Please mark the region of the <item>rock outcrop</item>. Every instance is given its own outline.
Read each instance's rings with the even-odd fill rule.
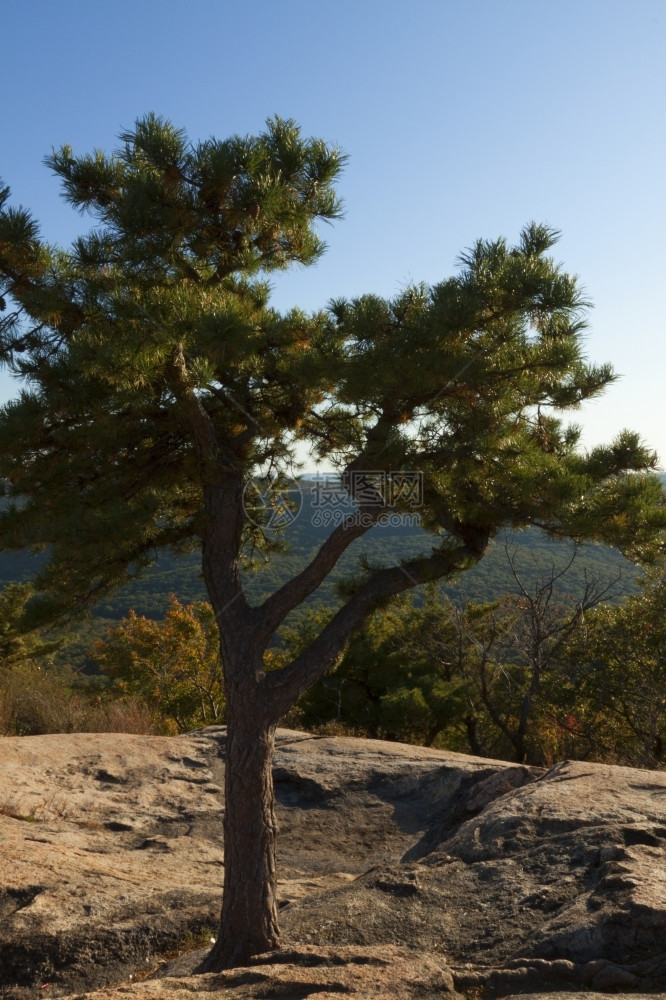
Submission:
[[[487,996],[564,991],[649,991],[666,990],[666,774],[569,761],[545,771],[419,747],[280,731],[274,771],[280,828],[280,889],[284,951],[220,976],[193,977],[197,953],[215,932],[220,903],[223,865],[221,838],[224,730],[217,727],[181,737],[85,734],[3,739],[0,743],[0,996],[9,997],[61,996],[104,988],[99,997],[184,997],[199,988],[210,997],[314,997],[339,992],[366,998],[408,998],[483,991]]]

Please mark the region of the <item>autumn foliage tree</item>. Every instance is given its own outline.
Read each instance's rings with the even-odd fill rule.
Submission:
[[[172,595],[169,608],[161,623],[132,613],[103,640],[94,642],[94,656],[102,671],[115,681],[120,691],[139,698],[182,733],[203,726],[224,722],[224,702],[223,679],[218,628],[212,608],[206,601],[185,605]]]
[[[463,256],[459,273],[431,288],[416,285],[388,302],[373,295],[336,303],[316,315],[271,310],[265,275],[291,264],[311,264],[324,249],[315,224],[341,214],[334,188],[344,157],[319,139],[304,139],[293,122],[273,118],[260,136],[191,143],[180,129],[151,114],[124,135],[117,153],[76,156],[67,146],[48,157],[70,204],[93,217],[94,227],[65,250],[48,245],[28,211],[10,206],[4,189],[0,221],[0,358],[23,382],[23,394],[0,411],[0,476],[7,484],[7,503],[0,513],[0,546],[48,548],[49,560],[37,578],[32,623],[76,615],[151,563],[159,547],[201,546],[203,575],[220,633],[227,717],[224,893],[220,932],[204,968],[230,967],[279,945],[276,895],[275,824],[271,766],[276,725],[300,695],[334,663],[351,636],[378,605],[415,586],[460,572],[481,559],[492,537],[505,526],[535,525],[552,534],[611,541],[636,556],[648,556],[665,519],[661,486],[648,474],[657,459],[630,433],[585,455],[577,448],[578,434],[557,415],[602,392],[614,380],[610,367],[588,365],[581,352],[585,302],[576,281],[548,256],[557,234],[543,226],[529,225],[516,243],[480,241]],[[334,529],[309,564],[256,607],[249,603],[238,571],[247,540],[262,544],[265,534],[242,502],[248,480],[265,467],[288,471],[299,440],[336,465],[359,508]],[[362,565],[337,612],[298,656],[278,669],[265,670],[264,654],[285,617],[318,588],[346,549],[386,515],[412,509],[400,482],[420,480],[422,524],[433,536],[423,554],[402,564]],[[389,497],[357,474],[369,470],[394,487]]]

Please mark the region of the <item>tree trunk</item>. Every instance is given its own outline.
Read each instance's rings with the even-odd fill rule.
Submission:
[[[280,943],[277,918],[276,871],[275,857],[277,826],[275,816],[272,770],[275,725],[266,721],[266,708],[236,695],[227,706],[227,731],[224,828],[225,870],[221,921],[216,943],[197,971],[217,971],[245,964],[251,956],[277,949]]]

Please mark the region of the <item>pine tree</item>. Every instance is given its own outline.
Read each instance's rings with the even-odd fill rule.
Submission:
[[[610,366],[588,366],[581,353],[585,303],[576,282],[547,256],[557,234],[543,226],[529,225],[516,243],[480,242],[462,258],[460,273],[432,288],[415,285],[390,302],[369,295],[311,316],[295,310],[283,315],[270,308],[266,275],[294,263],[311,264],[324,249],[315,224],[341,214],[334,187],[345,157],[318,139],[303,139],[293,122],[274,118],[260,136],[190,144],[183,132],[153,115],[138,121],[116,154],[75,157],[67,146],[47,158],[73,207],[91,213],[96,226],[66,251],[47,245],[28,211],[9,207],[6,189],[0,219],[0,359],[25,382],[22,395],[0,411],[0,476],[6,483],[6,505],[0,514],[0,547],[48,549],[48,562],[36,579],[31,623],[74,617],[148,566],[158,549],[201,546],[203,574],[220,631],[227,716],[224,896],[220,932],[204,968],[230,967],[279,945],[276,899],[275,823],[271,768],[276,725],[298,697],[334,663],[351,635],[375,608],[411,588],[474,566],[500,528],[533,524],[556,536],[600,539],[642,558],[652,554],[666,519],[660,485],[648,472],[657,460],[630,432],[586,455],[577,450],[578,431],[563,424],[557,414],[597,395],[614,380]],[[269,534],[245,513],[244,489],[259,469],[287,470],[298,441],[339,464],[343,484],[360,506],[330,534],[310,563],[258,606],[250,606],[238,574],[244,545],[264,542]],[[399,565],[362,566],[335,615],[290,663],[266,671],[264,654],[279,625],[325,580],[346,548],[387,514],[412,510],[416,483],[423,525],[432,531],[432,549]]]
[[[63,644],[63,640],[42,636],[32,631],[26,633],[22,626],[27,602],[32,598],[33,589],[30,583],[12,583],[4,587],[0,592],[0,681],[4,672],[9,671],[23,664],[43,659],[48,660]]]

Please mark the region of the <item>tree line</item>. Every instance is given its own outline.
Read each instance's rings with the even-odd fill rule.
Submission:
[[[665,766],[666,715],[666,576],[652,569],[637,592],[618,600],[625,586],[621,573],[607,579],[571,577],[577,550],[561,566],[536,567],[526,576],[526,553],[505,546],[505,558],[514,580],[513,590],[485,603],[430,587],[421,602],[407,596],[370,617],[363,631],[355,634],[331,670],[300,698],[281,724],[314,732],[399,741],[544,766],[566,757],[656,769]],[[160,622],[132,612],[104,638],[92,641],[86,653],[99,672],[87,677],[52,663],[62,644],[42,638],[27,639],[11,628],[18,623],[30,586],[10,585],[0,598],[3,625],[0,631],[0,725],[6,735],[123,727],[171,735],[225,722],[224,673],[213,610],[208,602],[181,603],[175,596]],[[279,643],[265,655],[268,670],[297,655],[335,610],[319,606],[281,634]]]

